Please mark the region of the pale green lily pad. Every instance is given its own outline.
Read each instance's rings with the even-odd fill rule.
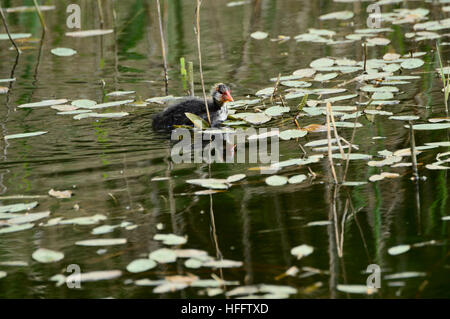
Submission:
[[[1,279],[7,276],[7,273],[4,271],[0,271],[0,279]]]
[[[98,227],[97,227],[92,230],[91,233],[91,234],[95,235],[99,235],[108,233],[113,232],[114,229],[120,226],[118,225],[103,225]]]
[[[238,174],[234,175],[227,177],[226,181],[229,183],[232,183],[237,182],[245,178],[247,176],[244,174]]]
[[[338,128],[358,128],[364,126],[361,123],[357,122],[345,122],[337,121],[333,124]]]
[[[346,159],[353,160],[366,160],[371,159],[371,155],[356,153],[351,153],[349,157],[348,154],[345,153],[344,160],[348,160]],[[338,154],[333,154],[332,157],[336,159],[343,159],[341,154],[340,153]]]
[[[332,224],[332,222],[328,220],[323,220],[325,221],[316,221],[307,223],[306,227],[321,226],[327,226],[331,224]]]
[[[397,255],[402,254],[410,250],[411,248],[411,246],[409,245],[397,245],[399,246],[395,246],[388,249],[388,253],[391,255]]]
[[[288,178],[283,176],[275,175],[274,175],[265,179],[266,184],[272,186],[280,186],[284,185],[288,182]]]
[[[290,253],[298,258],[296,259],[300,259],[309,255],[313,253],[314,249],[313,247],[305,244],[299,246],[297,246],[291,249]]]
[[[186,243],[187,241],[188,240],[184,237],[179,236],[174,234],[156,234],[153,238],[154,240],[161,241],[165,244],[168,245],[181,245]]]
[[[308,78],[313,76],[316,72],[316,70],[312,68],[302,68],[304,69],[300,69],[293,72],[293,75],[298,76],[302,78]]]
[[[266,114],[262,112],[258,113],[239,113],[234,115],[236,118],[239,117],[249,123],[257,125],[258,124],[263,124],[271,120],[272,118]]]
[[[29,229],[34,227],[34,224],[30,223],[28,223],[26,224],[14,225],[12,226],[0,228],[0,234],[10,233],[20,231]]]
[[[42,135],[48,133],[47,131],[35,131],[37,132],[24,133],[8,135],[5,136],[4,139],[7,140],[21,138],[25,138],[37,136]]]
[[[224,259],[220,260],[212,260],[204,262],[203,265],[204,267],[219,268],[233,268],[240,267],[244,264],[240,261],[236,261]]]
[[[450,127],[450,123],[435,123],[431,124],[419,124],[413,125],[413,129],[416,130],[434,130],[445,129],[449,129]],[[404,126],[407,128],[409,128],[409,126]]]
[[[0,213],[10,213],[19,212],[25,210],[29,210],[37,206],[39,202],[35,201],[34,202],[28,203],[22,203],[0,206]]]
[[[77,52],[77,51],[70,48],[55,48],[51,50],[51,53],[57,56],[66,57],[75,55]]]
[[[94,271],[86,273],[83,273],[79,274],[75,273],[67,277],[66,280],[67,283],[72,283],[79,280],[81,282],[90,282],[115,279],[121,276],[122,275],[122,271],[118,270],[108,270],[104,271]]]
[[[66,99],[53,99],[51,100],[45,100],[38,102],[28,103],[19,105],[18,108],[26,108],[43,107],[67,103],[69,101]]]
[[[264,113],[268,115],[269,116],[279,116],[290,111],[290,109],[289,107],[273,106],[265,110],[264,109]]]
[[[75,100],[71,102],[72,105],[77,107],[80,108],[91,108],[96,105],[97,105],[97,102],[92,100],[86,99],[78,99],[80,100]]]
[[[87,118],[120,118],[129,115],[129,113],[125,112],[102,113],[89,112],[85,113],[84,113],[76,115],[74,117],[75,120],[79,120]]]
[[[282,140],[287,140],[299,138],[303,137],[308,134],[306,130],[290,129],[289,130],[282,131],[279,135]]]
[[[161,248],[152,252],[149,254],[149,258],[159,263],[171,263],[176,261],[177,257],[176,253],[173,250],[165,248]]]
[[[29,38],[33,35],[30,33],[12,33],[10,35],[13,40],[20,39]],[[4,33],[0,33],[0,40],[9,40],[8,34]]]
[[[41,263],[51,263],[59,261],[63,259],[65,255],[61,252],[56,251],[44,248],[39,248],[39,249],[34,252],[33,251],[32,258],[35,260]]]
[[[136,92],[134,91],[115,91],[111,92],[105,95],[107,96],[111,96],[115,97],[120,96],[133,94]]]
[[[267,87],[269,88],[262,89],[256,92],[255,95],[258,96],[267,96],[265,97],[271,96],[274,92],[274,87]]]
[[[338,75],[338,73],[332,72],[333,73],[317,74],[315,75],[314,80],[315,81],[321,82],[330,80],[336,78]]]
[[[194,179],[186,180],[187,183],[195,185],[198,185],[202,187],[213,189],[222,189],[224,190],[229,188],[228,184],[226,179],[216,179],[213,178],[209,179]]]
[[[0,266],[20,267],[27,267],[28,265],[28,263],[23,261],[3,261],[5,262],[0,262]]]
[[[320,68],[324,68],[329,67],[333,65],[335,61],[333,59],[327,58],[320,58],[315,60],[310,63],[310,67],[315,69]]]
[[[170,282],[166,282],[156,287],[152,292],[155,293],[167,293],[176,291],[181,290],[189,286],[185,283]]]
[[[329,20],[333,19],[342,20],[346,20],[350,19],[354,17],[354,13],[350,11],[340,11],[336,12],[330,13],[323,15],[322,14],[319,18],[319,20]]]
[[[103,239],[93,239],[89,240],[77,241],[75,244],[79,246],[106,246],[119,245],[126,244],[127,240],[124,238],[114,238],[106,239],[101,238]]]
[[[390,92],[395,93],[399,91],[399,90],[397,87],[393,86],[380,86],[366,85],[362,87],[361,86],[361,90],[365,92]]]
[[[332,103],[339,101],[351,99],[358,96],[357,94],[349,94],[351,95],[346,95],[338,96],[330,98],[325,99],[324,102],[325,103],[329,102]]]
[[[80,31],[66,32],[65,35],[71,37],[75,37],[79,38],[95,36],[99,36],[113,33],[115,31],[112,29],[95,29],[93,30],[84,30]]]
[[[382,115],[389,116],[393,115],[393,113],[388,111],[378,110],[374,109],[376,110],[369,110],[368,109],[364,110],[365,115],[366,114],[373,115]],[[377,94],[376,92],[375,94]]]
[[[307,176],[303,174],[298,174],[300,175],[296,175],[289,178],[288,181],[289,184],[297,184],[302,182],[307,179]]]
[[[45,211],[47,212],[32,213],[12,218],[8,220],[8,224],[21,224],[34,222],[41,219],[46,218],[50,215],[50,211]]]
[[[283,81],[279,83],[284,86],[296,88],[303,88],[310,87],[312,84],[308,82],[302,81]]]
[[[347,293],[362,294],[371,294],[376,291],[376,288],[370,288],[366,286],[368,285],[337,285],[337,290],[343,292]]]
[[[98,104],[96,104],[90,107],[86,107],[85,105],[85,108],[94,109],[99,109],[103,108],[119,106],[127,104],[132,102],[135,100],[129,99],[127,100],[117,101],[104,103]]]
[[[96,215],[84,217],[80,217],[69,219],[63,220],[59,220],[55,223],[58,224],[62,224],[62,225],[66,224],[85,225],[92,225],[98,223],[99,221],[106,220],[106,216],[101,214],[96,214]]]
[[[396,279],[394,280],[401,279],[414,278],[418,277],[422,277],[426,276],[426,273],[422,272],[408,271],[404,272],[396,273],[393,274],[384,276],[384,279],[389,280]]]
[[[414,58],[410,59],[408,59],[404,60],[401,64],[401,67],[405,69],[412,69],[420,67],[424,65],[424,61],[420,59]]]
[[[186,260],[184,264],[186,268],[196,269],[200,268],[202,266],[202,262],[198,260],[193,258],[190,258]]]
[[[387,119],[393,120],[408,121],[409,121],[421,119],[420,118],[419,116],[411,115],[405,115],[403,116],[391,116]]]
[[[259,31],[255,31],[257,32],[253,32],[250,36],[253,38],[257,40],[261,40],[267,38],[268,34],[265,32]]]
[[[157,265],[155,261],[151,259],[137,259],[128,264],[126,268],[128,272],[134,273],[138,273],[147,271],[156,267]]]

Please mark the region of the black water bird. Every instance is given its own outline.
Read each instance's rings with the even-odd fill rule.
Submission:
[[[192,126],[190,119],[186,117],[185,113],[193,113],[208,122],[208,116],[204,100],[200,98],[190,97],[179,100],[175,103],[153,117],[153,130],[171,130],[174,125],[183,125]],[[211,126],[216,126],[225,120],[228,115],[228,111],[226,105],[227,102],[234,101],[230,93],[230,90],[228,86],[222,83],[215,84],[211,91],[211,98],[207,101],[211,122]]]

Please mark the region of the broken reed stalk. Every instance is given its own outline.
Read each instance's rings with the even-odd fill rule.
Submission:
[[[340,141],[340,137],[338,134],[336,124],[335,126],[335,121],[334,116],[332,110],[331,103],[328,102],[327,104],[327,108],[330,115],[331,121],[333,125],[335,139],[336,139],[340,151],[343,161],[345,158],[345,153],[342,146]]]
[[[448,115],[448,101],[450,90],[450,73],[447,77],[447,81],[446,81],[442,59],[440,53],[440,49],[439,42],[436,42],[436,49],[438,54],[439,64],[440,62],[441,78],[443,83],[444,91],[444,103],[446,108],[446,112]]]
[[[270,98],[270,103],[273,103],[273,101],[276,97],[276,94],[278,86],[280,82],[281,73],[279,73],[277,79],[276,84],[275,82],[274,90]]]
[[[190,96],[195,96],[194,89],[194,77],[193,62],[188,62],[188,76],[189,88],[189,92]]]
[[[418,170],[417,165],[416,148],[415,144],[415,140],[412,122],[410,121],[409,120],[410,138],[410,142],[411,154],[413,170],[413,179],[417,181],[419,178]]]
[[[33,0],[34,5],[35,7],[40,20],[40,22],[43,28],[43,32],[45,33],[47,29],[43,15],[36,0]]]
[[[338,183],[336,175],[336,170],[335,172],[334,164],[332,156],[331,145],[331,132],[330,119],[329,108],[328,106],[329,104],[331,109],[331,104],[329,103],[327,104],[326,113],[327,132],[328,148],[328,158],[331,170],[334,180],[336,184]]]
[[[363,71],[366,72],[366,68],[367,56],[367,46],[365,42],[364,44],[364,48],[363,46],[364,54],[364,66]]]
[[[197,0],[196,11],[195,10],[196,19],[196,23],[194,27],[194,31],[196,35],[198,52],[199,64],[200,75],[204,101],[207,113],[208,121],[211,126],[211,122],[209,109],[206,94],[204,83],[203,73],[202,66],[201,43],[200,45],[200,8],[202,0]]]
[[[97,0],[98,12],[99,10],[100,24],[102,30],[104,26],[104,20],[102,4],[101,1],[103,0]]]
[[[18,54],[21,54],[21,51],[15,42],[10,33],[9,30],[7,23],[6,18],[3,11],[2,7],[0,5],[0,12],[1,18],[7,34],[9,38],[9,39],[12,43]]]
[[[187,72],[185,66],[185,61],[184,57],[181,57],[180,60],[180,71],[182,83],[183,89],[186,93],[187,91]]]
[[[165,94],[168,95],[168,82],[167,63],[165,49],[165,45],[164,34],[163,30],[161,14],[160,6],[160,2],[161,1],[157,0],[157,8],[159,24],[161,43],[161,47],[163,60],[164,68],[165,91]]]

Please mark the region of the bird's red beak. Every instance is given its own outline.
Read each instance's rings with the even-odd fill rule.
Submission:
[[[231,95],[230,92],[231,91],[226,91],[226,92],[222,94],[222,98],[223,102],[233,102],[234,100]]]

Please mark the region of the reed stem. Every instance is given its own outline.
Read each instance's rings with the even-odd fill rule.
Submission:
[[[161,1],[157,0],[157,8],[159,24],[161,43],[161,48],[163,60],[164,70],[165,91],[165,94],[168,95],[168,81],[167,64],[165,48],[165,44],[163,28],[162,23],[161,13],[160,6],[160,2]]]
[[[41,24],[43,28],[43,32],[45,33],[47,29],[45,21],[42,13],[36,0],[33,0],[34,5],[38,14],[40,21]]]
[[[2,7],[0,5],[0,13],[2,20],[4,26],[7,34],[9,38],[9,39],[12,43],[18,54],[21,54],[21,50],[18,47],[11,35],[9,31],[9,29],[7,23],[6,18],[3,11]]]

